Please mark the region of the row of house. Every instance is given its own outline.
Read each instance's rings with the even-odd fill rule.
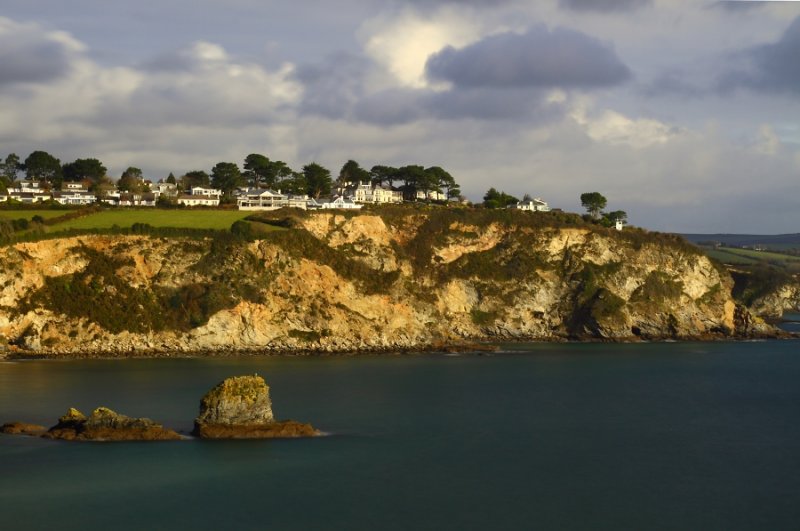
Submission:
[[[191,207],[214,207],[220,205],[222,190],[208,187],[192,187],[188,193],[181,193],[175,184],[162,182],[149,185],[150,191],[137,193],[114,190],[105,192],[99,197],[93,192],[89,192],[82,183],[64,182],[61,191],[48,191],[37,182],[22,182],[4,195],[0,195],[0,201],[14,200],[26,203],[34,203],[51,199],[61,204],[77,206],[99,203],[116,206],[154,207],[161,196],[169,198],[178,204]],[[404,202],[403,192],[389,187],[367,183],[345,183],[334,190],[334,195],[329,198],[310,198],[306,195],[292,195],[269,189],[257,188],[239,188],[233,193],[239,210],[273,210],[286,207],[306,209],[360,209],[365,204],[395,204]],[[549,212],[551,207],[541,197],[510,204],[508,208],[537,212]],[[416,195],[419,200],[446,200],[446,195],[436,191],[418,191]]]
[[[150,184],[150,192],[132,192],[115,190],[105,191],[100,194],[89,191],[82,183],[68,182],[63,183],[62,190],[51,191],[42,186],[40,182],[21,182],[4,194],[0,194],[0,202],[11,200],[29,204],[51,200],[64,205],[79,206],[94,204],[98,202],[109,205],[118,206],[135,206],[154,207],[161,196],[172,198],[179,204],[190,206],[218,206],[222,195],[221,191],[217,189],[200,187],[192,188],[188,194],[179,193],[176,184],[162,183]]]

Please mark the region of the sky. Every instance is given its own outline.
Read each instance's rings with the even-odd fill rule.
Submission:
[[[300,0],[163,0],[159,2],[88,0],[4,0],[0,14],[0,156],[44,150],[66,162],[91,156],[101,160],[115,179],[129,166],[140,167],[151,180],[211,167],[220,160],[240,163],[249,153],[262,153],[298,169],[310,162],[320,163],[336,174],[349,158],[368,168],[376,164],[442,166],[455,177],[467,198],[478,202],[490,186],[520,197],[526,193],[545,199],[552,207],[580,212],[579,194],[597,190],[608,198],[608,210],[626,210],[631,224],[663,232],[800,233],[800,1],[726,2],[695,0]]]

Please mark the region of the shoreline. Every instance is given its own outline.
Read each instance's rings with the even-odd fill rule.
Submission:
[[[423,345],[367,348],[355,350],[301,349],[272,349],[268,347],[258,348],[247,347],[243,348],[232,347],[213,349],[181,350],[136,350],[125,352],[102,351],[80,352],[37,352],[20,350],[0,352],[0,361],[67,360],[110,360],[133,359],[188,359],[246,357],[350,357],[365,355],[395,355],[472,353],[480,355],[498,352],[501,344],[540,343],[544,344],[553,343],[588,344],[691,343],[767,341],[800,340],[800,333],[779,330],[775,333],[763,333],[744,336],[730,336],[716,335],[651,338],[641,338],[636,336],[624,338],[565,338],[561,337],[545,338],[510,338],[506,339],[486,338],[469,342],[440,343]]]

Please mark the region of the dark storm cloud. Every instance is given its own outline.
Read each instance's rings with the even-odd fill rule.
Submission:
[[[576,11],[611,12],[618,12],[627,11],[640,8],[651,4],[653,0],[559,0],[559,6],[564,9],[568,9]]]
[[[778,41],[774,43],[752,47],[737,55],[735,59],[739,59],[746,65],[742,68],[733,69],[723,76],[718,85],[720,90],[724,92],[739,87],[746,87],[767,92],[786,92],[800,94],[800,17],[798,17],[789,26]]]
[[[355,104],[363,95],[363,86],[370,69],[375,67],[373,63],[365,57],[344,52],[338,52],[330,55],[322,62],[298,67],[294,78],[304,86],[303,98],[300,104],[301,113],[319,115],[334,119],[343,118],[349,114]]]
[[[51,81],[64,75],[69,71],[70,65],[69,54],[62,43],[45,39],[35,35],[23,35],[14,32],[0,34],[0,85],[8,85],[16,83],[39,83]]]
[[[393,89],[377,93],[364,98],[354,107],[353,116],[356,120],[382,126],[393,126],[424,119],[431,119],[451,121],[469,119],[484,121],[508,121],[534,123],[540,123],[563,115],[565,109],[559,104],[546,104],[543,95],[537,91],[518,89],[503,91],[488,89],[456,89],[446,91],[435,91],[428,89]]]
[[[551,31],[544,27],[536,27],[523,34],[506,33],[490,36],[474,44],[458,49],[449,46],[429,58],[426,65],[426,73],[429,79],[436,81],[447,81],[461,87],[489,87],[500,88],[523,87],[540,87],[587,88],[617,85],[631,78],[631,73],[627,66],[621,62],[613,48],[597,39],[573,30],[558,28]]]

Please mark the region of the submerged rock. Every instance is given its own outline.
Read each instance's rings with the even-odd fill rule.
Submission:
[[[20,435],[39,436],[46,432],[47,428],[43,426],[39,425],[21,422],[10,422],[0,426],[0,433],[12,435]]]
[[[79,411],[73,408],[60,418],[57,424],[41,436],[52,439],[73,440],[121,441],[142,440],[177,440],[182,438],[179,434],[147,418],[134,418],[119,414],[105,407],[98,407],[88,418]]]
[[[284,421],[276,421],[273,414],[269,388],[262,377],[255,375],[228,378],[209,391],[201,400],[199,416],[195,420],[194,435],[202,438],[217,439],[244,438],[282,438],[305,437],[319,435],[319,431],[307,424],[290,420]]]

